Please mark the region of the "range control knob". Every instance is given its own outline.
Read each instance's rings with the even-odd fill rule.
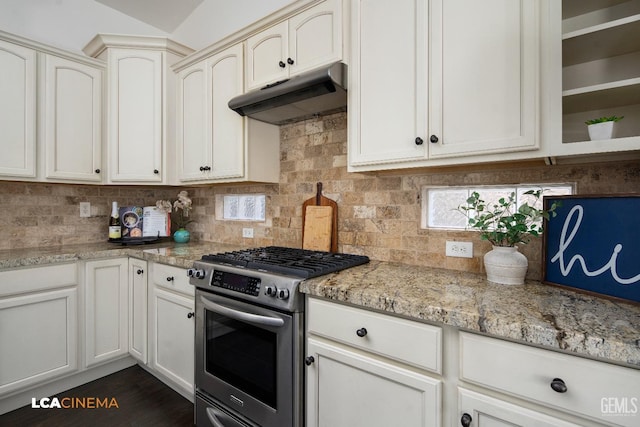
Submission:
[[[278,290],[275,286],[269,285],[265,287],[265,294],[272,297],[275,297],[278,291]]]
[[[277,298],[283,300],[288,299],[289,297],[289,290],[287,289],[278,289],[276,295]]]
[[[187,275],[190,277],[193,277],[197,279],[202,279],[205,277],[205,273],[204,270],[200,269],[189,268],[187,271]]]

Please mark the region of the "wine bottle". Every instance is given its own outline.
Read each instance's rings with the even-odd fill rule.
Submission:
[[[118,204],[115,200],[112,204],[112,210],[109,222],[109,239],[121,239],[121,223],[118,208]]]

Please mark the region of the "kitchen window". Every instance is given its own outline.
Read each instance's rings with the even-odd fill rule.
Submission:
[[[222,219],[218,215],[218,219],[246,221],[265,221],[266,213],[265,214],[266,196],[263,194],[233,194],[229,195],[216,196],[216,203],[222,205]]]
[[[524,184],[504,186],[477,186],[443,187],[422,187],[422,228],[461,230],[467,230],[467,217],[457,210],[458,206],[465,204],[468,197],[475,191],[479,193],[483,199],[490,203],[496,203],[502,197],[508,198],[511,193],[515,193],[517,207],[532,197],[523,193],[532,190],[538,190],[542,188],[544,196],[559,195],[570,195],[575,193],[575,183],[556,183],[546,184]],[[542,201],[541,199],[535,207],[541,208]]]

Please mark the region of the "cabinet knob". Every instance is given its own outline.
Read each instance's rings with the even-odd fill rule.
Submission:
[[[206,171],[210,171],[211,169],[211,167],[209,166],[205,166],[204,169]]]
[[[205,169],[203,166],[202,166],[200,166],[199,169],[201,172],[206,170]]]
[[[462,416],[460,421],[462,426],[464,427],[468,427],[470,426],[472,422],[472,418],[468,413],[464,413]]]
[[[194,312],[190,312],[187,314],[187,318],[190,319],[193,317],[194,317],[195,313]]]
[[[367,335],[368,331],[364,327],[359,329],[356,332],[357,336],[361,337],[365,337]]]
[[[294,64],[294,60],[292,58],[288,58],[287,61],[287,62],[289,65],[293,65]]]
[[[139,275],[143,274],[144,271],[141,269],[139,269],[135,272]]]
[[[172,276],[170,276],[165,279],[169,282],[172,282],[174,279],[174,277]]]
[[[555,391],[559,393],[564,393],[568,390],[566,385],[564,381],[562,379],[558,378],[554,378],[550,384],[550,387]]]
[[[286,66],[286,65],[283,61],[279,61],[279,64],[278,64],[280,68],[285,68]]]
[[[424,141],[423,140],[422,138],[418,137],[416,137],[415,140],[415,144],[418,145],[422,145]]]
[[[153,173],[155,174],[159,174],[159,170],[155,169],[154,169]]]
[[[95,173],[98,174],[102,173],[100,172],[102,171],[98,168],[99,169],[95,169]]]
[[[430,138],[430,142],[433,143],[437,143],[439,140],[437,136],[435,135],[431,135]]]
[[[315,361],[315,358],[312,356],[308,356],[307,358],[306,356],[304,363],[308,366],[312,365]]]

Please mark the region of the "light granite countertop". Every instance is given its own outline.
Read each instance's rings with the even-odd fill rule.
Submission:
[[[533,281],[517,286],[506,286],[488,282],[482,275],[448,270],[373,261],[368,264],[305,281],[301,284],[300,291],[307,294],[414,319],[446,325],[549,348],[626,365],[640,369],[640,305],[611,300]]]
[[[507,286],[490,283],[478,274],[376,261],[368,264],[301,282],[300,291],[306,294],[326,298],[364,308],[437,324],[442,324],[490,335],[609,361],[640,369],[640,306],[598,297],[532,281],[520,286]],[[134,246],[122,246],[105,242],[101,243],[45,248],[6,250],[0,251],[0,269],[7,269],[121,256],[129,256],[189,269],[204,254],[238,250],[239,246],[206,242],[202,243],[176,244],[172,242]]]
[[[190,268],[195,260],[199,260],[202,255],[230,251],[239,249],[242,247],[232,245],[207,242],[201,243],[178,244],[170,241],[160,243],[125,246],[107,242],[101,243],[62,246],[42,248],[34,248],[7,250],[0,251],[0,269],[5,269],[34,266],[55,263],[123,256],[129,256],[149,261],[158,262],[184,268]]]

